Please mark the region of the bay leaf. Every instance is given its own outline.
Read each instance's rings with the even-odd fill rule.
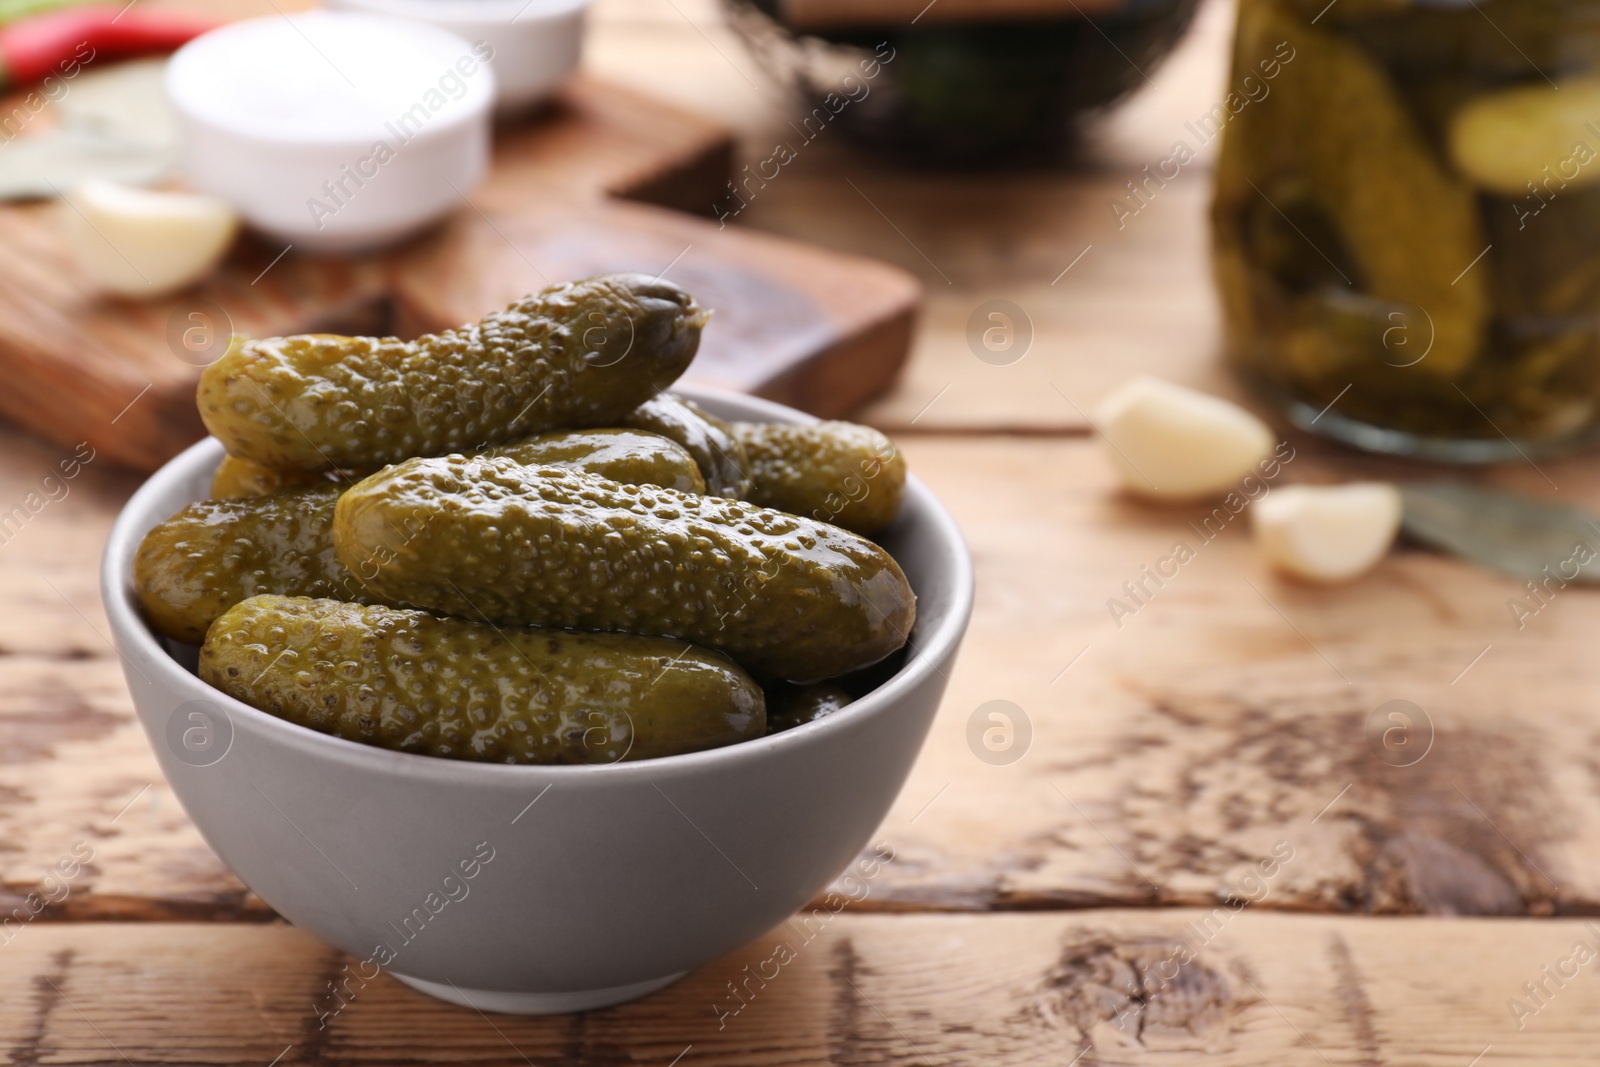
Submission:
[[[160,182],[173,168],[177,151],[176,124],[164,91],[165,57],[134,60],[85,71],[73,79],[57,81],[58,94],[49,98],[32,93],[39,110],[52,109],[53,126],[44,122],[0,143],[0,200],[48,198],[87,178],[102,178],[139,186]]]
[[[0,200],[50,198],[89,178],[101,178],[137,185],[151,184],[162,178],[171,167],[171,152],[162,147],[67,129],[57,129],[38,136],[18,139],[0,147]]]
[[[1402,485],[1403,508],[1402,529],[1412,540],[1521,579],[1544,577],[1545,569],[1564,580],[1600,585],[1600,517],[1583,509],[1502,490],[1451,481]]]

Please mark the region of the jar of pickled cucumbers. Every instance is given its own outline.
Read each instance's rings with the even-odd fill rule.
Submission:
[[[1214,262],[1232,359],[1247,377],[1278,401],[1297,424],[1371,449],[1449,460],[1485,461],[1565,448],[1597,439],[1600,422],[1600,3],[1579,0],[1241,0],[1228,96],[1215,121],[1224,127],[1213,208]]]

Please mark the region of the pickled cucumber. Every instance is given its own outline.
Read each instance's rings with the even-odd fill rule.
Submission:
[[[671,394],[663,393],[649,400],[623,420],[623,424],[670,438],[688,450],[699,466],[711,495],[735,499],[744,499],[751,489],[747,457],[742,446],[732,434],[728,423],[706,412],[697,405]]]
[[[338,470],[317,471],[285,470],[270,467],[248,460],[228,455],[223,458],[213,476],[210,491],[211,499],[233,499],[266,496],[283,489],[324,483],[343,486],[358,480],[368,472],[353,472]]]
[[[905,461],[888,437],[869,427],[838,420],[807,425],[789,424],[734,423],[731,431],[746,451],[753,486],[747,499],[762,506],[807,516],[869,536],[887,527],[898,513],[906,476]]]
[[[822,680],[876,662],[905,644],[914,619],[915,598],[896,562],[871,542],[834,526],[740,502],[649,487],[622,486],[585,473],[553,467],[524,467],[504,458],[450,456],[442,459],[415,459],[383,469],[344,493],[336,507],[334,540],[340,557],[379,599],[501,624],[554,626],[674,636],[726,652],[759,676],[800,681]]]
[[[1479,187],[1497,195],[1515,199],[1535,195],[1535,187],[1548,197],[1600,181],[1600,165],[1596,165],[1594,121],[1600,114],[1600,78],[1590,77],[1572,79],[1558,86],[1542,83],[1483,93],[1462,106],[1451,119],[1448,132],[1449,151],[1456,168]]]
[[[332,548],[334,505],[337,495],[361,476],[344,472],[280,472],[245,461],[229,462],[227,458],[213,478],[213,494],[220,486],[234,493],[191,506],[149,532],[135,561],[136,588],[157,631],[189,643],[198,643],[211,621],[234,603],[261,592],[362,601],[373,599],[339,562]],[[660,485],[698,494],[704,487],[691,456],[672,441],[638,430],[552,431],[490,450],[518,463],[569,467],[628,484]],[[253,483],[310,478],[311,483],[264,494],[248,494]],[[376,565],[363,560],[363,570]]]
[[[439,619],[424,612],[317,599],[264,595],[242,601],[215,621],[200,652],[199,675],[205,682],[255,707],[305,727],[356,742],[443,758],[514,764],[606,763],[652,758],[709,749],[760,736],[765,732],[764,694],[745,672],[722,655],[667,638],[499,628],[460,619]]]
[[[1594,67],[1598,29],[1591,11],[1564,0],[1472,0],[1462,3],[1421,0],[1290,0],[1290,6],[1301,19],[1354,41],[1400,81],[1411,83],[1467,78],[1489,87],[1521,81],[1561,80],[1569,74]]]
[[[480,450],[485,454],[506,455],[526,465],[548,464],[585,470],[624,484],[655,485],[703,494],[704,482],[693,457],[680,444],[644,430],[602,429],[552,431]],[[226,455],[212,478],[211,497],[216,500],[264,496],[285,488],[326,483],[346,488],[372,472],[333,470],[314,472],[276,469]]]
[[[151,625],[158,633],[191,644],[199,644],[213,621],[238,602],[262,593],[368,601],[372,599],[360,582],[341,564],[333,548],[332,529],[340,486],[320,485],[294,488],[258,498],[206,501],[193,504],[151,530],[142,541],[134,560],[134,585]]]
[[[673,284],[639,275],[612,275],[550,287],[476,323],[409,342],[386,338],[304,335],[238,343],[202,372],[197,398],[202,418],[231,454],[275,468],[317,470],[333,467],[370,468],[416,456],[464,451],[550,429],[615,424],[678,377],[693,359],[707,314]]]
[[[698,494],[705,492],[705,484],[693,456],[678,443],[657,434],[631,429],[607,428],[601,429],[554,431],[486,449],[482,454],[507,456],[525,465],[554,465],[586,471],[623,484],[650,485]]]
[[[1484,345],[1491,308],[1485,271],[1467,271],[1486,246],[1474,191],[1442,168],[1384,70],[1349,40],[1294,20],[1276,0],[1250,0],[1240,11],[1236,62],[1245,64],[1286,41],[1296,52],[1267,96],[1228,124],[1218,163],[1213,218],[1218,281],[1231,335],[1252,340],[1264,374],[1292,378],[1298,391],[1333,394],[1352,384],[1363,393],[1363,375],[1375,377],[1370,392],[1393,388],[1395,366],[1415,366],[1409,377],[1446,383],[1464,374]],[[1386,351],[1382,343],[1340,344],[1328,329],[1330,292],[1368,297],[1377,306],[1371,340],[1412,340],[1412,349]]]
[[[851,694],[839,686],[827,683],[804,685],[777,683],[765,686],[767,733],[774,734],[831,715],[852,702]]]

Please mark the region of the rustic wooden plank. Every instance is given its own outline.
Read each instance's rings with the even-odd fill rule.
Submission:
[[[1428,1066],[1589,1063],[1600,1026],[1600,989],[1572,954],[1581,943],[1592,962],[1600,931],[1593,923],[1423,920],[1374,921],[1274,915],[1245,908],[1238,911],[1099,912],[1087,915],[861,916],[846,911],[805,933],[791,923],[647,999],[605,1011],[538,1019],[486,1015],[433,1001],[387,977],[350,981],[344,1006],[321,1027],[318,1018],[338,1005],[327,989],[353,961],[284,926],[113,924],[32,926],[0,950],[0,1055],[10,1064],[455,1064],[844,1065],[1190,1064],[1201,1058],[1220,1067],[1400,1063]],[[1536,1014],[1522,982],[1543,982],[1548,992]],[[1507,1002],[1527,1003],[1521,1029]]]
[[[0,657],[0,880],[0,914],[8,914],[42,891],[50,903],[42,918],[52,921],[127,919],[271,919],[275,914],[244,887],[207,847],[167,787],[134,712],[115,656],[65,663],[22,656]],[[87,863],[63,891],[55,891],[50,872],[72,855]]]
[[[1205,507],[1152,508],[1120,498],[1096,443],[1083,439],[910,437],[903,442],[912,466],[955,511],[977,559],[978,601],[972,628],[924,754],[882,831],[903,857],[877,888],[869,907],[967,909],[1207,903],[1282,838],[1292,840],[1299,856],[1276,882],[1270,907],[1355,912],[1583,913],[1600,910],[1600,733],[1592,720],[1600,669],[1589,650],[1600,615],[1600,592],[1565,589],[1519,631],[1507,604],[1521,584],[1416,550],[1400,551],[1362,583],[1325,591],[1282,582],[1264,571],[1240,519],[1209,543],[1194,533]],[[99,659],[0,657],[0,739],[0,885],[23,894],[73,841],[92,841],[98,860],[55,917],[268,915],[206,850],[165,792],[98,632],[91,592],[82,619],[64,605],[25,635],[35,650],[54,640]],[[1415,767],[1391,767],[1372,753],[1367,718],[1390,699],[1413,700],[1432,718],[1435,746]],[[1031,722],[1032,742],[1014,764],[982,761],[967,734],[984,703],[1012,701]],[[86,585],[110,507],[73,529],[42,514],[33,543],[62,553],[51,566]],[[1395,474],[1401,466],[1302,444],[1283,480]],[[1600,474],[1581,459],[1541,465],[1567,499],[1600,502]],[[1167,557],[1182,538],[1196,555],[1158,590],[1141,570]],[[1513,464],[1485,477],[1554,495],[1537,470]],[[24,589],[27,558],[0,551],[13,588]],[[1153,595],[1137,606],[1121,583],[1142,580]],[[1114,620],[1106,602],[1114,596],[1135,612]],[[111,821],[143,785],[155,782],[132,810]]]

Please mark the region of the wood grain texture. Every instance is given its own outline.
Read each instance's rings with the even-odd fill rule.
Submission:
[[[1600,669],[1587,651],[1600,620],[1600,592],[1563,589],[1520,630],[1507,605],[1521,583],[1416,550],[1401,550],[1357,585],[1324,591],[1279,580],[1263,569],[1241,516],[1207,542],[1195,530],[1209,515],[1205,507],[1153,508],[1120,497],[1098,444],[1082,439],[910,437],[902,442],[911,466],[955,513],[977,561],[977,613],[925,752],[881,833],[901,854],[865,908],[967,910],[1212,903],[1281,841],[1296,849],[1264,907],[1331,912],[1462,914],[1600,913],[1600,731],[1593,714]],[[208,851],[167,794],[110,657],[87,575],[117,497],[73,496],[75,542],[54,546],[59,574],[77,574],[82,618],[60,600],[30,628],[33,649],[55,639],[81,657],[1,656],[0,883],[13,896],[31,891],[44,869],[80,838],[96,845],[97,861],[51,918],[270,917]],[[1390,766],[1374,748],[1367,724],[1378,706],[1397,698],[1419,704],[1431,724],[1432,749],[1414,766]],[[981,705],[1009,700],[1031,724],[1031,739],[1011,764],[985,763],[968,731],[991,726]],[[1396,475],[1400,465],[1352,458],[1300,440],[1281,481]],[[1582,459],[1542,466],[1568,495],[1600,504],[1600,477]],[[1531,466],[1493,468],[1484,478],[1528,491],[1552,492]],[[1183,539],[1196,555],[1158,588],[1145,576]],[[1132,600],[1122,582],[1143,582],[1150,595]],[[151,786],[123,817],[112,819],[146,785]],[[1413,751],[1428,744],[1420,718]],[[1130,610],[1113,619],[1112,597]]]
[[[1524,592],[1521,583],[1421,551],[1401,549],[1360,582],[1331,590],[1298,585],[1266,572],[1249,536],[1247,515],[1222,523],[1203,506],[1154,509],[1118,495],[1098,444],[1065,441],[912,442],[907,455],[960,520],[978,563],[979,595],[972,630],[928,746],[882,833],[904,857],[879,899],[911,906],[1033,907],[1211,902],[1281,840],[1300,856],[1275,882],[1273,906],[1310,910],[1495,914],[1594,912],[1597,801],[1596,665],[1586,650],[1600,610],[1600,595],[1568,587],[1521,630],[1507,603]],[[1032,724],[1032,745],[1010,766],[986,766],[968,741],[972,720],[991,699],[1014,702]],[[1397,473],[1400,467],[1300,443],[1280,480],[1310,482]],[[1368,724],[1395,725],[1380,708],[1393,699],[1418,704],[1410,750],[1384,749]],[[1600,501],[1585,460],[1544,467],[1568,500]],[[1521,464],[1483,477],[1551,495],[1540,473]],[[1193,555],[1166,578],[1148,578],[1181,540]]]
[[[0,422],[0,588],[4,609],[0,611],[0,660],[12,655],[65,665],[112,654],[98,596],[98,560],[111,520],[139,480],[112,466],[94,447],[80,448],[81,440],[65,446],[44,442]]]
[[[1475,1062],[1540,1065],[1590,1063],[1600,1017],[1600,985],[1571,959],[1575,944],[1595,947],[1600,927],[1577,921],[1356,920],[1270,915],[1245,908],[1236,913],[1184,911],[969,917],[836,915],[809,936],[789,924],[653,996],[615,1009],[545,1019],[492,1016],[430,1000],[386,976],[351,980],[342,1003],[328,992],[353,961],[287,926],[120,924],[31,926],[0,949],[0,1062],[253,1065],[444,1063],[759,1067],[837,1065],[1216,1064],[1220,1067],[1402,1063],[1428,1067],[1462,1067]],[[1538,1012],[1516,1020],[1508,1006],[1526,981],[1544,981],[1549,992]],[[1558,985],[1541,971],[1564,963],[1572,978]]]

